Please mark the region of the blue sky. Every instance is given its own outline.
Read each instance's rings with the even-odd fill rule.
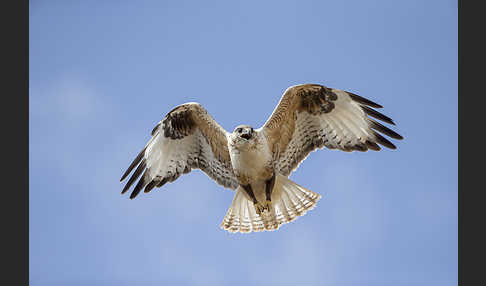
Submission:
[[[428,285],[457,285],[457,1],[399,1],[30,1],[30,277],[31,285]],[[353,92],[384,105],[383,113],[393,118],[397,125],[394,129],[406,138],[396,143],[399,149],[363,153],[320,150],[311,154],[291,176],[292,180],[324,196],[315,208],[304,216],[274,232],[234,235],[221,230],[219,225],[235,193],[217,185],[200,171],[194,171],[172,183],[131,200],[121,194],[120,176],[149,138],[151,129],[173,106],[190,101],[200,102],[227,131],[244,122],[258,128],[265,122],[287,87],[298,83],[316,83]]]

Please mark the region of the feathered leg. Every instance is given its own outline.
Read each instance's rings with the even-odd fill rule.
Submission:
[[[271,200],[271,195],[274,187],[275,181],[275,172],[270,179],[265,181],[265,187],[266,201],[264,207],[265,210],[266,208],[269,212],[270,210],[272,205]]]
[[[263,212],[263,207],[259,204],[255,196],[252,188],[250,184],[246,184],[248,185],[241,185],[241,186],[245,191],[251,199],[255,207],[257,214],[261,214],[262,210]]]

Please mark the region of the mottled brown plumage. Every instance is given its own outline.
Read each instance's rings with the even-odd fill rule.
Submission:
[[[373,109],[383,107],[370,100],[353,93],[316,84],[303,84],[290,87],[286,89],[272,114],[261,128],[255,129],[247,125],[239,125],[231,134],[224,130],[199,103],[188,103],[180,105],[171,110],[153,129],[151,133],[152,137],[121,177],[123,181],[134,169],[136,169],[121,192],[124,193],[139,179],[129,197],[133,199],[143,190],[147,193],[177,179],[183,174],[189,173],[193,169],[200,169],[219,184],[227,188],[237,190],[234,199],[220,227],[231,232],[246,232],[278,229],[281,225],[292,221],[314,207],[321,196],[291,181],[288,177],[312,151],[322,148],[336,149],[348,152],[356,151],[381,150],[380,145],[392,149],[397,147],[381,134],[397,140],[404,139],[401,135],[368,116],[393,125],[395,124],[391,118]]]
[[[305,112],[314,115],[318,115],[331,112],[334,108],[334,102],[338,98],[330,89],[321,85],[313,84],[306,84],[293,87],[286,90],[281,99],[277,107],[263,127],[269,139],[269,144],[274,152],[280,151],[280,154],[284,152],[294,133],[295,129],[295,124],[298,113]]]

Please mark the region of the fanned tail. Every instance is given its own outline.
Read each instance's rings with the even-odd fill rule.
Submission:
[[[239,186],[231,205],[226,214],[221,225],[222,228],[230,232],[240,232],[244,233],[276,230],[282,225],[290,222],[303,215],[314,207],[321,196],[297,184],[286,177],[279,174],[278,173],[272,193],[272,207],[270,211],[265,211],[260,215],[256,212],[254,204],[243,194],[244,190]]]

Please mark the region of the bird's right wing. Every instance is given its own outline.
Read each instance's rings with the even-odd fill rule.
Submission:
[[[133,169],[137,167],[122,191],[123,195],[135,181],[141,176],[130,196],[131,200],[137,196],[141,189],[144,188],[144,192],[148,192],[155,187],[162,187],[165,183],[174,181],[181,175],[189,172],[193,169],[200,169],[219,184],[227,188],[235,189],[239,186],[233,171],[227,144],[227,133],[199,103],[186,103],[175,108],[167,114],[163,120],[159,122],[152,132],[152,137],[147,144],[131,164],[123,175],[120,181],[124,180]]]

